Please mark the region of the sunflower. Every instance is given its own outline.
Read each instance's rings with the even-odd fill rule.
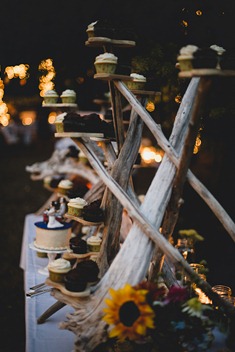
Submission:
[[[103,310],[105,314],[103,320],[109,324],[114,326],[109,333],[110,338],[117,337],[120,341],[124,341],[126,339],[133,340],[137,340],[142,337],[146,335],[148,328],[153,329],[154,327],[154,311],[147,302],[146,297],[148,291],[143,289],[135,289],[128,284],[127,283],[124,287],[118,290],[110,289],[109,292],[113,299],[106,299],[105,302],[108,307]]]

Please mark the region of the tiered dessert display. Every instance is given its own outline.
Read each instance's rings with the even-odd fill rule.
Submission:
[[[110,341],[121,351],[126,341],[134,351],[152,347],[163,348],[157,336],[165,333],[164,343],[171,341],[172,334],[161,331],[162,323],[158,324],[158,316],[167,315],[160,307],[164,307],[172,301],[182,317],[186,313],[196,312],[195,306],[199,307],[198,296],[193,289],[191,299],[187,298],[186,290],[177,279],[175,268],[181,268],[190,285],[205,294],[213,304],[209,307],[215,314],[221,310],[223,315],[233,320],[235,307],[227,300],[222,298],[196,270],[170,241],[178,217],[183,186],[186,180],[213,211],[230,236],[235,240],[235,224],[223,208],[206,188],[188,168],[196,136],[200,113],[214,74],[219,74],[206,69],[201,76],[200,70],[196,73],[190,68],[186,73],[180,72],[179,77],[192,77],[177,113],[171,136],[168,140],[142,104],[145,97],[154,93],[125,84],[139,78],[143,84],[143,75],[128,76],[119,74],[114,68],[119,56],[114,52],[116,48],[127,48],[136,44],[132,41],[119,39],[111,32],[111,38],[105,36],[104,27],[97,27],[97,32],[103,35],[96,37],[96,22],[89,27],[88,47],[102,47],[107,55],[101,55],[95,60],[95,64],[103,62],[102,73],[97,72],[93,78],[107,81],[111,95],[114,134],[105,135],[102,122],[95,116],[66,115],[63,121],[64,132],[56,132],[55,137],[70,137],[84,154],[99,177],[99,181],[90,191],[94,200],[84,197],[88,203],[73,201],[72,206],[79,203],[75,211],[80,210],[100,198],[100,189],[97,184],[105,186],[102,190],[102,199],[99,205],[103,213],[98,221],[84,223],[94,226],[93,237],[102,237],[102,242],[96,241],[96,245],[101,246],[97,256],[91,260],[90,252],[81,237],[70,241],[78,267],[80,261],[85,264],[82,271],[87,273],[90,261],[98,265],[97,281],[85,299],[50,281],[53,288],[51,293],[58,301],[58,309],[66,303],[74,308],[74,312],[59,327],[73,331],[76,337],[74,351],[85,352],[93,351],[100,344]],[[138,154],[142,136],[143,122],[150,129],[158,144],[165,152],[163,160],[141,204],[135,192],[132,181],[132,170]],[[191,351],[196,351],[193,340],[198,337],[200,342],[208,345],[211,341],[203,339],[210,330],[209,326],[215,326],[204,312],[209,305],[200,305],[201,315],[197,322],[205,335],[193,336],[190,341],[177,339],[177,351],[184,351],[191,342]],[[127,100],[132,108],[128,131],[124,132],[121,95]],[[124,208],[131,220],[132,224],[124,242],[120,245],[120,234]],[[75,267],[67,279],[74,280],[73,284],[79,283],[79,291],[85,274],[78,275]],[[85,212],[70,215],[68,211],[66,216],[82,223]],[[100,148],[102,148],[108,167],[100,159]],[[101,138],[98,143],[92,138],[95,132]],[[233,76],[234,72],[224,72],[220,71],[221,75]],[[194,322],[190,320],[190,332],[194,331]],[[159,273],[164,277],[164,286],[159,280]],[[112,141],[115,137],[117,145],[115,150]],[[50,315],[43,314],[44,320]],[[177,292],[181,298],[177,301]],[[184,320],[178,323],[186,324]],[[101,129],[102,137],[98,134]]]

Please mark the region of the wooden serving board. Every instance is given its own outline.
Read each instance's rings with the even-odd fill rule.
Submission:
[[[77,217],[72,215],[66,214],[63,216],[69,219],[77,221],[83,224],[83,225],[90,226],[97,226],[103,223],[104,222],[92,222],[84,220],[82,217]]]
[[[84,259],[88,258],[93,255],[97,255],[100,253],[98,252],[88,252],[84,254],[77,254],[69,250],[63,254],[63,258],[69,258],[74,259],[72,258],[80,259]]]
[[[59,283],[51,281],[48,277],[45,282],[48,286],[51,286],[59,290],[64,294],[73,297],[88,297],[90,294],[90,288],[86,288],[86,290],[81,292],[76,292],[70,291],[66,289],[64,284],[63,283]]]
[[[51,104],[53,103],[48,103],[42,102],[42,107],[75,107],[79,106],[75,103],[57,103]]]
[[[123,40],[113,39],[105,37],[90,37],[85,43],[86,46],[101,47],[99,46],[111,45],[121,47],[133,47],[137,44],[136,43],[135,41],[127,40]]]
[[[202,77],[200,76],[222,76],[226,77],[235,76],[235,70],[230,70],[212,69],[192,69],[194,70],[178,72],[180,73],[177,75],[181,78]]]
[[[103,138],[104,136],[104,134],[102,133],[95,133],[75,132],[63,132],[59,133],[57,132],[53,135],[56,137],[66,137],[71,138],[88,137],[98,137]]]

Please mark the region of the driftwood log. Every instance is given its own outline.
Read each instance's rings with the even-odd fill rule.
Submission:
[[[172,263],[182,266],[187,274],[208,297],[218,305],[223,307],[227,314],[234,314],[234,307],[229,303],[225,301],[212,290],[209,284],[198,276],[180,254],[159,231],[161,223],[171,196],[174,177],[180,165],[178,156],[182,150],[192,111],[192,103],[197,95],[200,84],[200,79],[192,79],[187,91],[184,96],[176,118],[170,142],[164,137],[160,127],[156,124],[134,96],[120,81],[114,81],[115,85],[130,103],[132,107],[150,129],[165,153],[164,159],[153,180],[143,202],[139,207],[104,167],[97,156],[93,146],[88,139],[78,139],[74,140],[86,155],[91,165],[97,173],[102,181],[128,212],[133,220],[133,224],[125,241],[91,295],[87,300],[76,299],[63,294],[54,288],[52,294],[61,302],[71,305],[75,312],[67,316],[67,321],[61,323],[60,327],[72,331],[75,335],[75,351],[86,352],[92,351],[96,346],[107,339],[106,325],[102,320],[104,304],[104,298],[108,296],[108,291],[110,287],[117,289],[128,283],[135,285],[144,279],[148,270],[154,252],[157,248],[169,258]],[[204,186],[193,176],[191,172],[187,170],[187,178],[190,183],[216,214],[222,211],[225,215],[224,219],[219,218],[234,240],[235,225],[223,209]],[[180,145],[178,151],[174,148],[173,142]],[[109,238],[105,237],[103,247]],[[129,144],[130,149],[133,144]],[[122,159],[119,154],[118,158]]]

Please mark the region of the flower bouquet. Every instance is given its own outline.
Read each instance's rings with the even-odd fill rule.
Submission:
[[[227,337],[228,327],[228,320],[221,311],[211,304],[204,304],[199,301],[198,296],[193,294],[185,287],[173,286],[169,289],[146,281],[134,286],[127,284],[124,287],[117,290],[110,288],[110,297],[105,300],[106,306],[104,310],[103,320],[107,323],[107,328],[109,336],[109,349],[102,351],[165,352],[191,352],[208,351],[213,342],[214,338],[213,332],[215,328],[220,329]]]

